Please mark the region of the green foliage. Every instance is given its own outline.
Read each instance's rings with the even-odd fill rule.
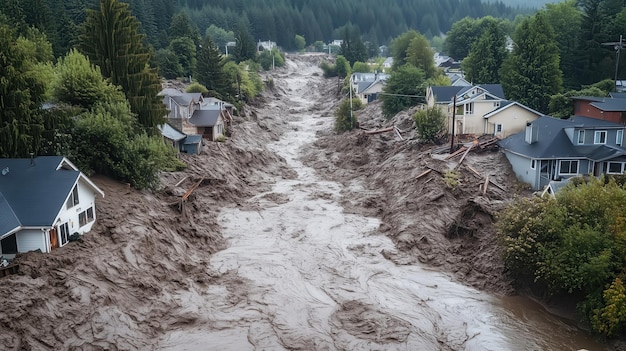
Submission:
[[[425,80],[423,71],[411,65],[407,64],[393,71],[386,84],[383,90],[384,93],[381,98],[383,102],[382,110],[384,115],[389,118],[399,112],[417,104],[424,99],[425,91],[423,84]]]
[[[233,50],[232,54],[237,64],[248,60],[254,60],[256,57],[256,46],[255,41],[247,27],[243,25],[240,25],[235,33],[235,38],[236,44]]]
[[[323,52],[324,50],[324,42],[320,40],[318,40],[313,43],[314,50],[317,52]]]
[[[410,30],[393,39],[391,43],[391,51],[393,59],[393,65],[392,69],[394,70],[406,64],[407,62],[407,51],[413,39],[417,38],[420,35],[414,30]]]
[[[167,79],[175,79],[179,77],[183,76],[183,68],[177,56],[172,50],[168,49],[159,49],[156,54],[156,63],[160,75]]]
[[[282,53],[277,49],[275,48],[270,51],[265,50],[260,53],[258,57],[259,62],[261,66],[264,70],[268,70],[272,69],[272,66],[279,67],[284,66],[284,57]]]
[[[338,76],[337,72],[336,65],[333,65],[326,61],[323,61],[320,65],[320,67],[323,71],[323,76],[327,78],[335,77]]]
[[[497,226],[505,251],[505,263],[508,271],[522,285],[529,285],[546,294],[556,296],[567,294],[584,297],[581,304],[595,331],[610,336],[623,332],[626,319],[626,308],[622,282],[616,278],[626,270],[626,215],[623,209],[626,204],[626,189],[611,179],[593,178],[586,180],[573,180],[556,194],[556,199],[536,198],[519,200],[503,211],[498,217]]]
[[[412,38],[406,50],[406,62],[422,70],[425,74],[425,78],[429,78],[435,76],[438,72],[434,60],[434,53],[430,47],[430,44],[424,35],[418,34]]]
[[[96,107],[93,111],[81,115],[77,122],[74,133],[75,147],[75,152],[72,158],[80,168],[89,174],[94,173],[104,174],[128,183],[137,188],[155,188],[158,184],[158,172],[162,170],[175,170],[183,166],[174,155],[174,151],[163,143],[160,136],[149,136],[144,133],[135,134],[130,126],[134,122],[127,105],[120,104],[112,105],[105,104]]]
[[[46,83],[37,75],[36,64],[30,57],[30,46],[25,47],[25,41],[17,41],[12,30],[4,25],[0,25],[0,77],[0,157],[27,157],[30,152],[38,153],[44,127],[40,109],[46,90]]]
[[[586,96],[605,97],[609,93],[595,86],[591,86],[580,90],[573,90],[563,93],[556,94],[551,96],[548,108],[549,114],[554,117],[563,118],[568,118],[573,114],[574,108],[571,97],[578,96]],[[598,82],[599,86],[605,86],[605,82]],[[613,84],[613,80],[607,80],[612,84]]]
[[[512,53],[505,60],[500,72],[502,86],[508,98],[519,102],[540,112],[547,113],[551,95],[561,92],[562,86],[562,74],[559,68],[559,54],[558,47],[554,39],[554,31],[547,21],[543,13],[539,12],[534,17],[524,20],[516,31],[514,40],[516,44]]]
[[[67,55],[58,61],[55,69],[56,73],[52,86],[52,94],[55,101],[75,106],[79,106],[86,109],[90,109],[98,102],[107,102],[116,103],[125,102],[126,98],[119,88],[112,85],[103,78],[98,67],[94,66],[87,57],[83,55],[73,48]]]
[[[337,133],[342,133],[353,129],[358,127],[358,120],[356,112],[364,107],[362,103],[359,99],[352,99],[352,103],[349,98],[343,101],[335,112],[335,124],[334,128]]]
[[[252,61],[241,62],[239,65],[229,60],[224,66],[224,71],[226,76],[230,83],[230,89],[237,95],[239,100],[250,101],[259,95],[260,95],[264,88],[264,84],[258,73],[260,66]]]
[[[112,84],[120,86],[130,104],[132,112],[136,114],[141,126],[150,134],[158,135],[157,125],[163,123],[167,112],[158,94],[161,90],[161,83],[156,71],[149,66],[151,55],[149,49],[144,44],[145,35],[141,34],[140,23],[130,12],[128,4],[112,0],[101,0],[98,10],[88,10],[87,18],[82,28],[83,32],[80,38],[80,48],[90,59],[95,64],[100,67],[103,76],[109,78]]]
[[[444,45],[446,53],[457,60],[462,61],[469,53],[471,48],[478,40],[482,35],[486,28],[494,24],[498,24],[499,20],[489,16],[483,18],[475,19],[468,17],[463,18],[453,24],[450,30],[447,34]]]
[[[371,72],[370,67],[367,63],[363,62],[358,62],[358,61],[354,63],[351,71],[354,72],[367,73]]]
[[[368,59],[367,49],[362,40],[356,28],[352,28],[346,27],[343,34],[343,42],[341,46],[341,50],[340,54],[348,61],[348,67],[358,61],[364,62]]]
[[[457,189],[460,184],[460,173],[458,170],[452,169],[448,169],[444,174],[443,180],[447,187],[453,190]]]
[[[172,40],[168,48],[178,59],[182,70],[181,72],[183,76],[188,77],[192,74],[196,64],[196,45],[192,39],[187,37],[179,37]]]
[[[471,50],[468,55],[462,62],[462,67],[466,74],[466,79],[475,84],[492,84],[500,81],[498,72],[502,65],[507,53],[505,48],[506,43],[505,34],[499,23],[493,22],[489,22],[479,39],[472,45]]]
[[[298,51],[303,51],[306,46],[306,41],[304,36],[296,34],[294,39],[295,43],[295,46]]]
[[[191,84],[185,89],[186,93],[200,93],[204,96],[208,96],[209,90],[203,85],[197,82],[195,82]]]
[[[220,50],[224,50],[225,53],[225,47],[228,42],[235,42],[235,35],[233,31],[228,31],[217,26],[212,23],[206,30],[205,36],[210,38]]]
[[[344,78],[350,76],[351,72],[350,64],[348,60],[344,57],[342,55],[338,55],[336,61],[335,65],[337,74],[340,78]]]
[[[413,117],[420,140],[426,143],[436,143],[446,131],[446,115],[439,107],[430,107],[423,110],[420,110],[415,113]]]
[[[210,37],[207,36],[204,40],[197,58],[196,67],[196,78],[200,84],[204,85],[208,90],[208,94],[218,98],[225,98],[228,96],[232,96],[234,91],[231,86],[224,68],[225,63],[223,57],[215,44]]]

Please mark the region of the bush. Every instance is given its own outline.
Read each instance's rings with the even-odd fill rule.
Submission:
[[[209,90],[203,85],[197,82],[195,82],[191,84],[185,89],[186,93],[200,93],[204,96],[208,96]]]
[[[417,132],[421,141],[427,143],[437,143],[446,132],[446,116],[440,108],[436,107],[432,107],[424,110],[420,110],[415,113],[413,117],[416,127]]]
[[[362,109],[363,105],[359,99],[352,99],[352,112],[351,114],[350,100],[346,98],[341,104],[335,113],[335,132],[340,133],[351,130],[354,128],[358,128],[358,122],[357,115],[355,111]]]
[[[508,207],[498,216],[497,227],[505,252],[505,264],[508,271],[520,285],[533,287],[536,292],[550,296],[570,295],[580,300],[579,307],[591,324],[593,330],[606,336],[614,336],[623,332],[626,325],[626,299],[623,293],[623,281],[626,269],[626,189],[614,181],[592,177],[587,180],[572,181],[557,193],[555,199],[536,198],[520,200]]]
[[[325,61],[323,61],[320,65],[320,67],[323,71],[323,76],[326,78],[336,77],[337,75],[337,71],[336,66],[329,63]]]

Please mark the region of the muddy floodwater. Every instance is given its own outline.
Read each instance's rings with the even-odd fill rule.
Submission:
[[[277,83],[288,87],[294,94],[281,103],[292,110],[284,113],[292,128],[268,147],[284,158],[297,175],[294,179],[277,178],[272,190],[253,197],[237,207],[223,209],[218,219],[229,247],[213,255],[210,261],[212,271],[237,276],[230,285],[210,285],[203,294],[190,293],[180,298],[189,312],[203,317],[202,327],[181,328],[170,332],[161,339],[159,349],[172,350],[576,350],[580,349],[605,350],[603,346],[566,321],[548,313],[539,305],[525,298],[495,296],[456,282],[450,275],[427,266],[413,265],[397,265],[384,258],[381,252],[396,251],[391,240],[377,231],[380,224],[379,219],[344,213],[339,201],[343,185],[323,180],[315,170],[304,165],[299,159],[300,152],[315,140],[317,131],[332,128],[333,118],[312,113],[311,106],[320,102],[313,96],[301,93],[310,82],[321,77],[311,75],[317,68],[277,78]]]

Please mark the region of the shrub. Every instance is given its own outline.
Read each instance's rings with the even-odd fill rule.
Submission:
[[[437,107],[427,108],[427,109],[418,111],[414,114],[413,118],[415,122],[417,132],[421,141],[427,143],[435,143],[446,133],[446,126],[445,122],[446,116],[440,108]]]
[[[359,99],[352,99],[352,112],[351,114],[350,100],[346,99],[341,103],[339,107],[335,113],[335,131],[339,133],[351,130],[358,127],[358,123],[356,111],[362,109],[363,105]]]
[[[209,90],[203,85],[197,82],[194,82],[187,87],[185,91],[188,93],[200,93],[204,96],[208,96]]]

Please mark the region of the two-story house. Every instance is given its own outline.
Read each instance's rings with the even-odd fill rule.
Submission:
[[[557,181],[581,175],[622,174],[626,169],[626,148],[624,148],[624,125],[617,123],[580,116],[575,116],[569,119],[559,119],[548,116],[543,116],[533,122],[528,123],[524,131],[510,136],[503,140],[499,144],[510,163],[518,179],[531,185],[532,189],[539,190],[546,186],[552,181]]]
[[[355,97],[357,98],[365,105],[377,99],[377,94],[381,92],[389,76],[390,75],[376,72],[374,73],[361,73],[357,72],[352,74],[350,80],[350,87]]]

